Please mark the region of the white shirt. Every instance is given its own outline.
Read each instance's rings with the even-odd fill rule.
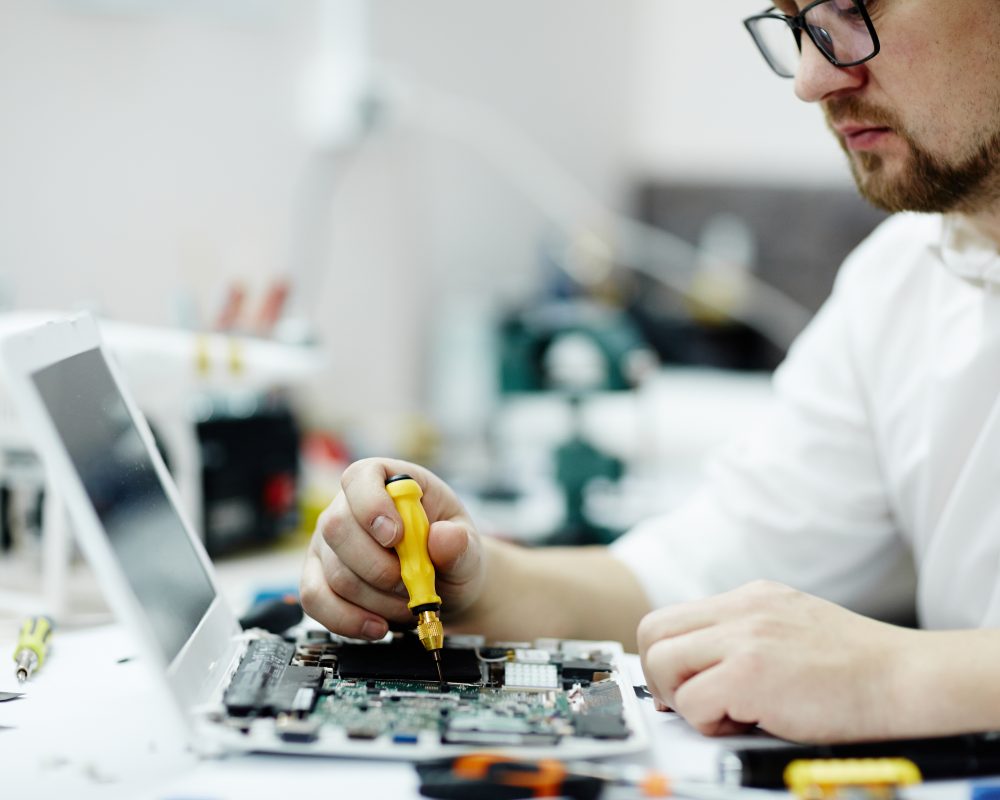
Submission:
[[[774,378],[776,404],[765,422],[723,451],[710,465],[707,484],[679,510],[641,524],[613,544],[612,552],[636,573],[653,604],[659,606],[731,589],[755,578],[769,578],[827,598],[861,612],[885,618],[912,617],[914,609],[923,628],[1000,626],[1000,254],[996,245],[973,230],[962,217],[906,214],[889,219],[846,260],[839,274],[832,295],[792,348]]]

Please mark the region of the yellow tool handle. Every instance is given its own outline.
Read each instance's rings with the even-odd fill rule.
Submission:
[[[30,618],[25,620],[21,628],[14,654],[15,660],[23,649],[31,650],[37,657],[36,669],[41,667],[45,659],[48,649],[48,640],[53,628],[52,620],[44,616]]]
[[[415,480],[408,476],[395,476],[387,482],[386,489],[392,498],[403,522],[403,538],[395,548],[400,561],[402,578],[410,596],[409,609],[430,605],[440,606],[442,600],[435,592],[435,571],[427,550],[429,522],[421,502],[422,490]]]
[[[910,760],[903,758],[857,758],[853,759],[820,759],[810,760],[800,759],[791,762],[784,771],[784,780],[790,791],[798,797],[811,797],[815,795],[814,789],[818,789],[821,795],[824,789],[834,789],[847,786],[903,786],[921,783],[922,777],[919,768]]]

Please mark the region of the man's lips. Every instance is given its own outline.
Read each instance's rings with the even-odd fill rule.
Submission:
[[[838,134],[843,137],[846,147],[852,150],[864,150],[871,149],[883,141],[887,136],[892,134],[892,129],[887,127],[870,125],[850,124],[835,125],[834,128]]]

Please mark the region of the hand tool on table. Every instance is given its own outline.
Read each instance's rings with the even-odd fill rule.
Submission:
[[[16,675],[19,683],[23,683],[45,662],[49,647],[49,640],[54,626],[52,620],[45,616],[37,616],[26,619],[22,625],[13,656],[16,666]]]

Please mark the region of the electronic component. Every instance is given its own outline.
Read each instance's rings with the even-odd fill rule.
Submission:
[[[505,662],[504,667],[504,685],[507,690],[541,690],[558,688],[558,674],[556,665],[548,663],[544,664],[533,662]]]
[[[344,678],[395,680],[432,681],[439,677],[433,661],[428,660],[425,650],[416,637],[404,636],[390,646],[378,644],[345,644],[337,648],[338,676]],[[462,648],[449,648],[441,663],[444,679],[450,683],[478,683],[481,679],[481,669],[474,650]]]
[[[296,646],[280,639],[259,639],[250,641],[247,652],[239,666],[224,696],[224,703],[228,712],[235,716],[262,715],[268,716],[283,712],[310,710],[323,677],[323,668],[290,664]]]
[[[278,735],[283,741],[302,743],[309,743],[317,740],[321,723],[316,719],[302,718],[296,715],[281,714],[277,717],[275,728]]]
[[[444,641],[442,664],[447,682],[442,684],[418,637],[409,632],[378,643],[361,643],[305,633],[295,645],[272,637],[252,641],[223,698],[228,714],[242,725],[256,725],[272,718],[275,734],[283,740],[307,746],[330,736],[373,749],[405,744],[417,753],[433,747],[478,748],[485,747],[552,748],[567,740],[611,741],[628,739],[633,732],[626,720],[622,693],[611,653],[601,649],[580,650],[574,644],[547,639],[532,646],[523,642],[486,645],[480,637],[457,637]]]

